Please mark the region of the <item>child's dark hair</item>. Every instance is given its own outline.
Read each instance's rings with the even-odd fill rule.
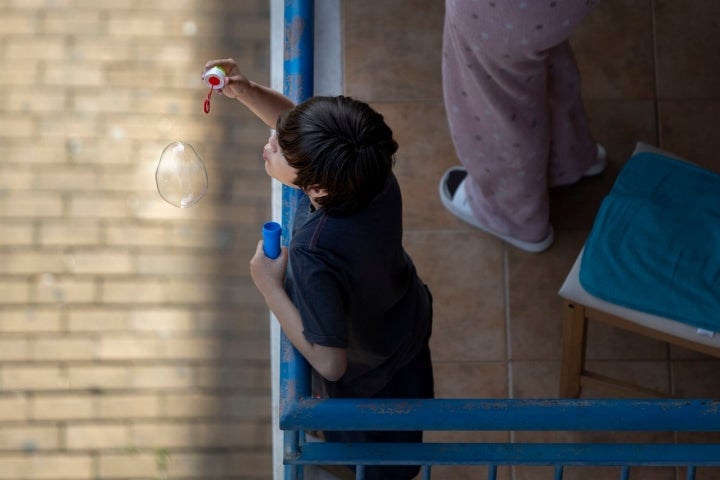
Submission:
[[[316,199],[318,203],[328,214],[336,216],[347,215],[364,206],[382,190],[391,171],[398,146],[382,116],[365,103],[345,96],[332,97],[314,97],[279,115],[276,128],[278,143],[290,165],[297,170],[297,176],[293,183],[304,190],[314,186],[327,190],[327,195]]]

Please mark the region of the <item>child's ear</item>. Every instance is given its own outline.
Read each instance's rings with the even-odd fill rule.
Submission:
[[[328,194],[327,190],[316,185],[309,187],[306,192],[309,197],[313,199],[314,199],[326,196]]]

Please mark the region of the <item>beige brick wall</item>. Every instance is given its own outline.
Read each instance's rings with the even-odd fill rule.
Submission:
[[[250,280],[247,266],[259,236],[260,226],[270,216],[270,183],[258,154],[269,131],[234,102],[214,95],[211,115],[201,112],[206,92],[198,77],[207,58],[234,56],[252,79],[269,82],[269,2],[265,0],[10,0],[0,2],[0,343],[0,480],[171,479],[271,479],[269,344],[269,317]],[[163,147],[176,139],[193,144],[207,166],[210,184],[207,196],[192,209],[178,209],[164,202],[156,191],[154,174]]]

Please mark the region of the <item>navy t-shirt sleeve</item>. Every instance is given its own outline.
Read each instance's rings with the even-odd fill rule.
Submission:
[[[289,257],[292,270],[296,272],[295,281],[296,304],[301,316],[304,329],[303,333],[306,339],[311,343],[330,347],[347,348],[348,342],[347,327],[348,323],[342,299],[341,281],[322,260],[322,254],[316,251],[310,251],[306,248],[297,247],[291,249]]]

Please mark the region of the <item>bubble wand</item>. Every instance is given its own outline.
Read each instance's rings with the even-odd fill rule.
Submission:
[[[204,114],[209,114],[211,97],[214,91],[222,89],[226,82],[226,74],[225,70],[218,66],[215,66],[206,71],[203,76],[203,80],[206,86],[210,89],[203,105]]]

